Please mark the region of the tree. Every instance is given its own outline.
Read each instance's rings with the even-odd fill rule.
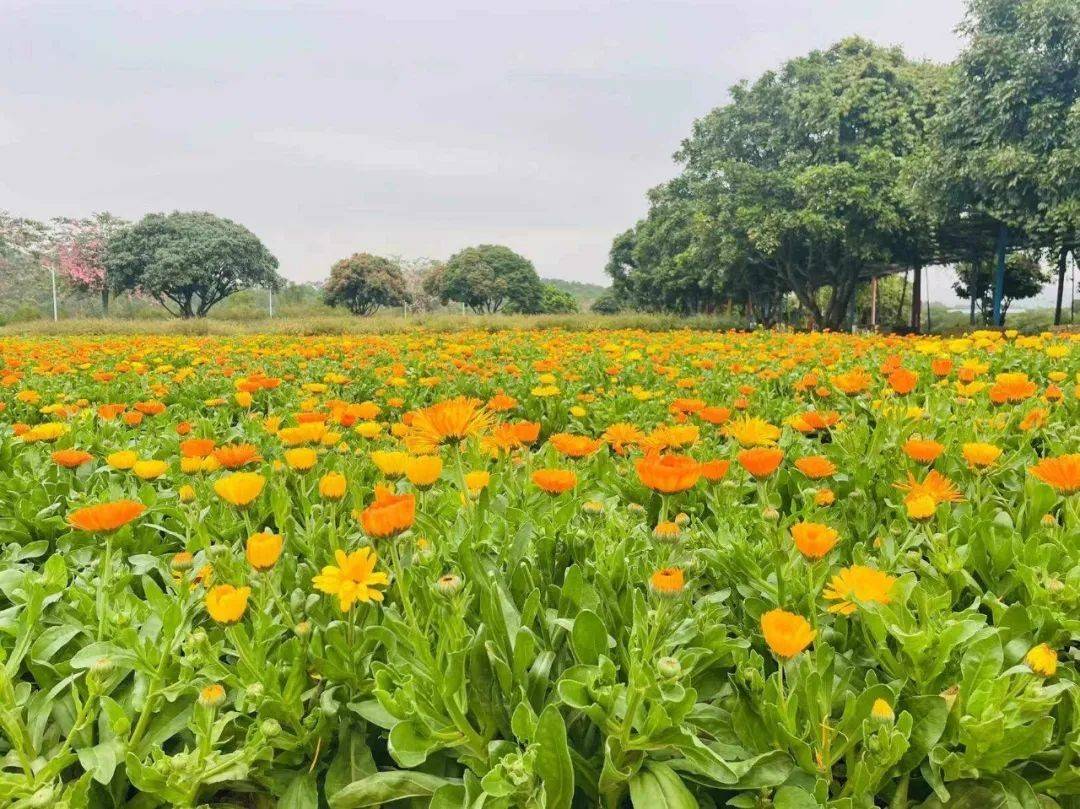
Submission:
[[[617,314],[624,310],[624,303],[613,289],[609,289],[599,296],[590,308],[590,312],[604,315]]]
[[[551,284],[544,283],[540,311],[546,314],[566,314],[577,313],[579,309],[576,298],[568,291],[562,290]]]
[[[543,293],[542,285],[532,263],[509,248],[501,245],[481,245],[463,249],[451,257],[431,283],[437,285],[440,300],[445,304],[452,300],[463,302],[477,313],[496,313],[505,305],[514,311],[522,313],[535,313],[540,311]]]
[[[967,13],[958,30],[968,40],[955,65],[952,83],[935,125],[924,172],[919,172],[925,198],[939,207],[938,217],[951,223],[980,215],[990,221],[993,228],[986,238],[989,248],[1000,230],[1004,245],[1048,248],[1057,255],[1060,302],[1068,250],[1076,251],[1080,237],[1080,80],[1080,5],[1074,0],[969,0]],[[1055,320],[1060,323],[1060,305]]]
[[[235,222],[204,212],[176,212],[169,214],[149,214],[136,224],[108,240],[104,262],[113,291],[129,290],[142,292],[155,300],[172,315],[185,318],[205,316],[214,305],[239,290],[259,286],[278,289],[284,282],[277,273],[278,261],[254,234]]]
[[[399,265],[385,258],[367,253],[357,253],[332,265],[330,277],[324,288],[324,300],[330,306],[344,305],[353,314],[366,316],[374,314],[381,306],[399,306],[409,301],[405,278]]]
[[[1004,290],[1001,308],[1002,324],[1011,302],[1036,296],[1049,279],[1049,275],[1042,267],[1037,257],[1022,253],[1015,253],[1006,258]],[[978,264],[963,263],[956,266],[957,280],[952,284],[955,294],[964,299],[973,297],[984,324],[991,324],[994,284],[993,273]]]
[[[110,287],[107,268],[105,264],[107,242],[130,224],[126,221],[106,212],[102,212],[85,219],[55,219],[56,261],[62,276],[75,289],[100,295],[103,316],[107,317],[109,313]]]
[[[872,273],[882,274],[910,264],[921,252],[929,229],[908,200],[901,179],[903,166],[920,143],[944,81],[940,67],[908,61],[898,48],[881,48],[859,38],[848,38],[825,50],[792,60],[750,84],[744,82],[731,88],[731,102],[700,119],[675,157],[685,166],[681,175],[650,193],[650,213],[632,231],[617,238],[608,267],[617,288],[626,289],[637,306],[678,311],[712,311],[722,300],[734,297],[760,319],[771,320],[786,290],[792,290],[818,327],[838,328],[846,318],[856,287]]]

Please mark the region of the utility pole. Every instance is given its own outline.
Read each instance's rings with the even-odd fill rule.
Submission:
[[[58,304],[56,278],[56,272],[54,267],[50,267],[52,295],[53,315],[54,322],[58,322]]]
[[[273,288],[268,288],[269,313],[269,317],[272,318],[274,317]]]

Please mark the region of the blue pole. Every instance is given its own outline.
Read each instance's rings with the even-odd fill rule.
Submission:
[[[1003,296],[1005,273],[1006,246],[1008,233],[1006,225],[1002,224],[999,227],[997,242],[997,259],[993,295],[993,324],[997,327],[1002,326],[1002,316],[1001,307]]]

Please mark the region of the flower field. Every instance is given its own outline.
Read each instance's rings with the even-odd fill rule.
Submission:
[[[459,809],[606,809],[952,807],[1080,808],[1080,340],[1076,334],[975,333],[959,339],[813,334],[546,330],[346,336],[0,338],[0,807],[225,807]]]

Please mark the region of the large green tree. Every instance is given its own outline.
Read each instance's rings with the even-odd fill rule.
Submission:
[[[1006,260],[1001,308],[1002,324],[1012,302],[1033,297],[1038,294],[1049,279],[1049,275],[1042,267],[1037,257],[1024,253],[1013,253]],[[994,288],[994,279],[988,263],[981,265],[977,262],[964,262],[956,266],[957,278],[952,285],[954,291],[959,297],[972,300],[975,304],[983,324],[990,324],[992,320],[992,299]]]
[[[401,267],[388,259],[367,253],[357,253],[335,263],[324,289],[324,301],[331,306],[343,305],[355,315],[373,315],[381,306],[399,306],[410,301],[407,286]]]
[[[967,14],[958,29],[968,42],[954,66],[952,80],[916,180],[923,189],[922,196],[939,220],[970,232],[969,222],[978,217],[991,223],[985,236],[986,250],[992,250],[997,231],[1009,234],[1002,244],[1050,249],[1057,257],[1060,302],[1068,251],[1077,249],[1080,238],[1080,4],[1075,0],[969,0]]]
[[[543,287],[532,262],[503,245],[480,245],[466,248],[452,256],[433,278],[432,284],[438,284],[438,294],[444,304],[452,300],[462,302],[477,313],[495,313],[506,307],[520,313],[533,313],[541,311]]]
[[[681,176],[650,193],[650,214],[635,227],[632,239],[624,233],[615,244],[609,269],[617,286],[628,290],[634,300],[676,310],[708,310],[721,298],[739,295],[759,313],[774,311],[785,290],[792,290],[818,327],[841,326],[860,280],[916,263],[928,230],[901,184],[902,168],[921,140],[940,93],[943,72],[936,66],[908,61],[899,49],[880,47],[854,37],[788,62],[753,82],[733,86],[730,102],[699,120],[675,157],[685,166]]]
[[[205,316],[214,305],[239,290],[259,286],[277,289],[284,283],[276,271],[278,261],[254,234],[236,222],[203,212],[175,212],[168,214],[150,214],[109,240],[104,261],[111,286],[117,291],[129,290],[148,295],[174,316],[186,318]]]

